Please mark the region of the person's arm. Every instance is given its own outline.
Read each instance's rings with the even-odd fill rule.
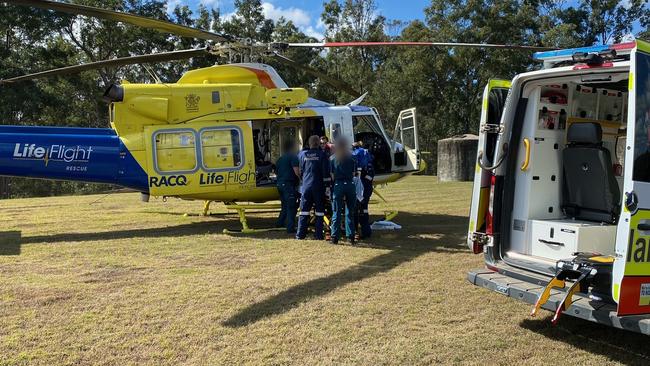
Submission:
[[[326,159],[325,153],[321,152],[322,161],[322,170],[323,182],[325,186],[329,186],[333,179],[331,175],[331,166],[330,159]]]
[[[298,179],[299,181],[301,177],[301,172],[299,166],[299,161],[297,156],[294,156],[292,160],[291,159],[291,163],[294,173]]]
[[[367,159],[366,172],[365,179],[366,179],[371,182],[374,180],[375,173],[374,170],[373,158],[371,154],[369,152],[367,155]]]
[[[299,163],[298,170],[298,176],[301,180],[302,178],[302,173],[304,170],[304,165],[303,167],[304,161],[303,157],[302,159],[302,154],[299,154],[298,157]]]

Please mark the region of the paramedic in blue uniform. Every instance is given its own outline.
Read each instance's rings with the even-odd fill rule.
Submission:
[[[302,181],[301,191],[300,212],[296,237],[298,239],[302,239],[306,238],[311,209],[314,208],[315,212],[315,229],[314,236],[318,241],[323,239],[324,204],[325,186],[330,182],[329,165],[324,153],[320,148],[320,140],[318,136],[314,135],[309,138],[308,143],[309,148],[300,152],[299,157],[299,165]]]
[[[355,227],[360,226],[360,239],[368,238],[371,236],[372,232],[369,220],[369,204],[370,198],[373,192],[373,183],[374,177],[373,158],[369,151],[363,147],[363,143],[361,141],[354,143],[353,156],[357,165],[357,171],[361,180],[364,189],[363,200],[358,202],[357,213],[355,224]]]
[[[346,236],[352,245],[355,241],[355,228],[354,221],[356,198],[356,191],[353,179],[356,172],[356,163],[351,153],[349,144],[344,138],[340,138],[336,141],[334,154],[330,159],[330,169],[333,183],[332,196],[332,212],[333,210],[331,225],[331,242],[336,245],[340,237],[342,211],[345,206],[345,224]]]
[[[292,234],[295,233],[295,220],[297,208],[296,206],[297,188],[299,181],[300,174],[298,157],[295,150],[295,143],[292,141],[286,141],[283,145],[283,153],[277,161],[276,164],[277,188],[280,196],[281,204],[281,211],[277,221],[276,227],[286,227],[288,233]]]

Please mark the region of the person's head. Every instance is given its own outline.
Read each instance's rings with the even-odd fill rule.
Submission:
[[[285,153],[290,153],[294,151],[295,147],[295,142],[291,140],[287,140],[286,142],[285,140],[282,146],[282,152]]]
[[[356,148],[363,148],[363,142],[361,141],[357,141],[353,143],[353,147]]]
[[[346,138],[342,137],[339,137],[335,142],[335,154],[338,158],[342,158],[347,156],[350,152],[350,145]]]
[[[311,135],[308,140],[308,144],[310,149],[315,149],[319,148],[320,144],[320,140],[319,136],[315,135]]]
[[[326,148],[329,142],[329,138],[326,136],[321,136],[320,139],[320,144],[322,148]]]

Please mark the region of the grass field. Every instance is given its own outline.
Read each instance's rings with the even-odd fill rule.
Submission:
[[[224,228],[237,228],[238,220],[216,204],[210,217],[182,214],[201,212],[201,203],[175,200],[140,203],[138,194],[47,198],[0,201],[1,242],[0,251],[0,364],[232,364],[504,364],[649,364],[650,354],[647,337],[564,317],[560,327],[550,327],[548,313],[534,320],[527,316],[530,306],[469,284],[465,279],[467,270],[482,267],[481,257],[470,254],[464,243],[471,185],[464,183],[439,184],[432,177],[412,177],[384,189],[385,195],[400,212],[395,221],[405,226],[400,232],[379,234],[361,247],[331,246],[324,242],[291,240],[281,233],[232,236],[221,234]],[[274,214],[252,214],[252,226],[271,226]],[[371,208],[379,214],[381,204]]]

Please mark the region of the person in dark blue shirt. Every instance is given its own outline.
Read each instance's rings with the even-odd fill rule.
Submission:
[[[356,171],[356,164],[352,156],[349,143],[345,139],[341,137],[336,142],[334,155],[330,159],[330,168],[333,182],[332,203],[331,240],[333,244],[337,244],[340,237],[342,211],[345,206],[345,224],[346,236],[354,246],[355,238],[354,218],[356,199],[356,191],[353,179]]]
[[[315,208],[315,219],[314,236],[316,240],[323,240],[324,204],[325,186],[331,179],[329,173],[329,166],[325,155],[319,145],[320,141],[318,136],[314,135],[309,138],[308,143],[309,148],[300,152],[299,157],[299,165],[302,181],[301,191],[300,212],[296,237],[298,239],[303,239],[306,237],[311,209]]]
[[[325,216],[331,219],[332,215],[331,194],[331,181],[325,187],[325,194],[324,198],[325,206]],[[329,138],[324,135],[320,137],[320,146],[325,155],[325,156],[329,165],[329,160],[333,152],[333,145],[329,142]],[[331,231],[329,226],[325,226],[325,240],[331,240]]]
[[[373,191],[374,169],[372,156],[368,150],[363,147],[363,143],[361,141],[354,143],[353,156],[357,164],[357,171],[361,180],[364,189],[363,200],[358,202],[357,213],[355,221],[355,227],[360,226],[360,239],[362,239],[370,237],[372,233],[369,216],[369,202]]]
[[[295,141],[286,141],[283,145],[283,153],[277,161],[276,164],[277,188],[280,195],[281,205],[281,211],[275,227],[286,227],[288,233],[292,234],[295,233],[295,220],[297,208],[296,206],[297,200],[297,189],[300,174],[299,167],[299,161],[295,149]]]

